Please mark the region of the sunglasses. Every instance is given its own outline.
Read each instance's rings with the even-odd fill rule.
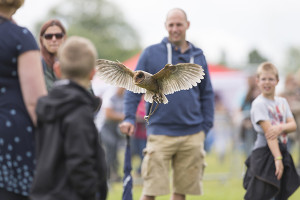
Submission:
[[[56,39],[62,39],[64,35],[63,33],[56,33],[54,34],[44,34],[44,38],[47,40],[51,40],[53,37],[54,35]]]

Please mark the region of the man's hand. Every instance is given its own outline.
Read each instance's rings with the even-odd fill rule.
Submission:
[[[135,126],[132,124],[128,122],[122,122],[119,126],[121,132],[126,135],[131,136],[135,133],[134,132]]]

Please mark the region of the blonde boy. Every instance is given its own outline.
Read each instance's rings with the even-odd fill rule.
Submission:
[[[100,100],[94,96],[87,90],[90,86],[90,80],[94,74],[95,61],[97,56],[95,47],[90,41],[84,38],[73,36],[68,39],[62,45],[58,55],[60,62],[56,64],[56,70],[63,80],[56,81],[48,96],[43,97],[39,100],[36,111],[38,118],[38,123],[36,139],[37,159],[37,165],[30,198],[33,200],[55,200],[60,199],[87,200],[106,199],[107,188],[106,185],[106,167],[104,153],[98,141],[98,132],[93,120],[94,115],[94,111],[98,109],[100,105]]]
[[[286,134],[296,130],[296,124],[286,99],[281,97],[275,96],[275,90],[279,80],[278,72],[275,66],[269,62],[264,62],[257,68],[257,84],[261,92],[261,94],[253,101],[251,109],[251,120],[255,130],[257,133],[257,138],[252,152],[246,162],[248,168],[244,180],[244,186],[247,191],[244,199],[262,199],[266,200],[275,197],[275,199],[286,199],[299,187],[299,178],[295,169],[292,158],[286,148],[287,138]]]
[[[72,36],[63,44],[59,50],[58,54],[59,62],[56,62],[54,67],[55,69],[55,73],[62,79],[70,79],[76,82],[82,86],[88,89],[90,86],[90,81],[93,77],[95,73],[95,61],[97,57],[97,52],[95,46],[87,39],[80,37],[76,36]]]

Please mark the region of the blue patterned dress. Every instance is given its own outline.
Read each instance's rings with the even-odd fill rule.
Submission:
[[[18,74],[17,59],[21,54],[31,50],[38,50],[38,46],[35,39],[29,30],[19,26],[8,20],[6,20],[0,17],[0,188],[4,189],[10,192],[16,193],[21,195],[28,196],[29,188],[33,178],[34,162],[34,129],[33,124],[25,107],[21,92]],[[31,66],[28,66],[28,70],[31,70]]]

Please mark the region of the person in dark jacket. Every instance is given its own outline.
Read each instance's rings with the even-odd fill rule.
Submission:
[[[32,200],[91,200],[106,199],[107,190],[106,171],[107,169],[105,159],[104,152],[99,142],[97,130],[93,120],[94,116],[94,112],[100,108],[101,103],[100,99],[91,94],[88,90],[90,87],[90,81],[95,72],[94,67],[97,54],[94,45],[88,40],[82,37],[72,36],[64,43],[59,51],[59,63],[55,63],[55,70],[62,79],[55,82],[54,86],[48,95],[39,99],[36,110],[38,118],[38,124],[36,138],[36,147],[37,165],[30,196]]]

